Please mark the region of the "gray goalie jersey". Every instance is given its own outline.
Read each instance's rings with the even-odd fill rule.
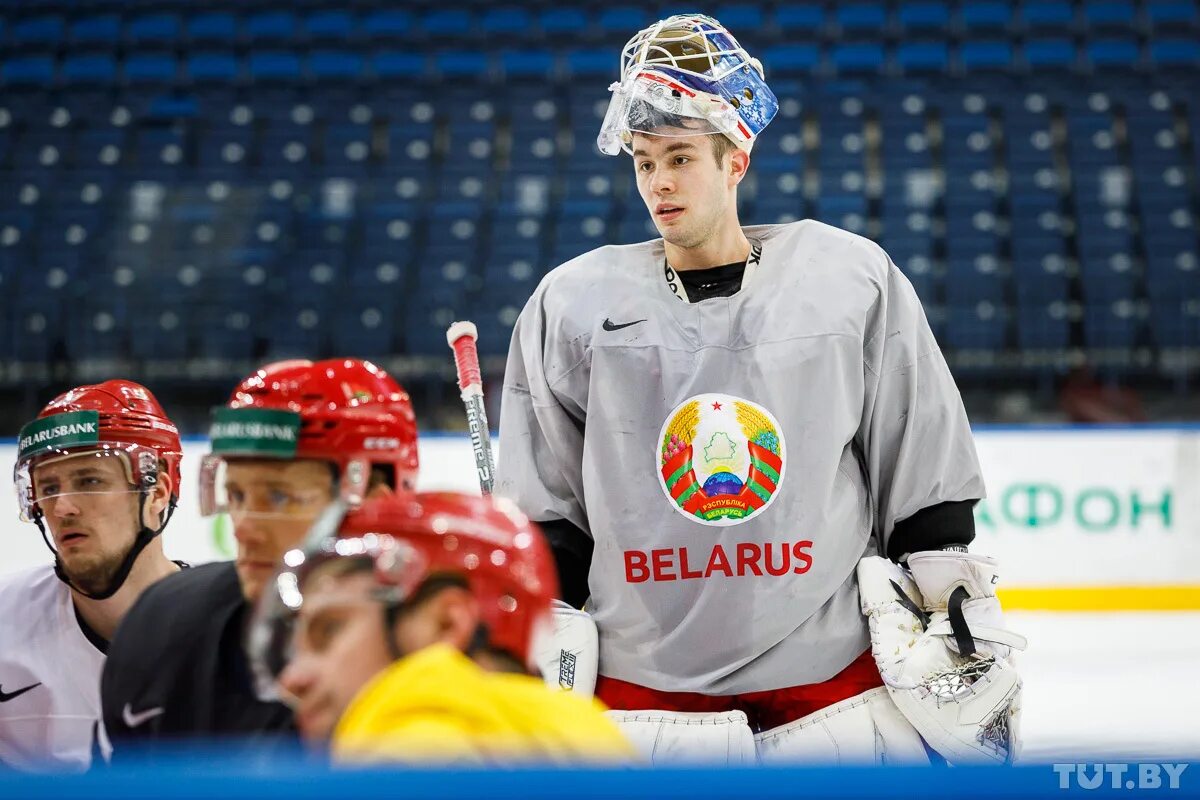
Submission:
[[[502,400],[497,493],[512,498],[534,520],[567,519],[593,537],[589,606],[600,630],[600,674],[662,690],[728,695],[826,681],[869,647],[853,571],[859,558],[882,552],[896,523],[933,504],[984,497],[982,478],[962,401],[911,285],[880,248],[862,237],[813,221],[744,229],[757,246],[743,286],[735,295],[688,303],[674,293],[661,241],[596,249],[549,272],[524,308],[513,334]]]

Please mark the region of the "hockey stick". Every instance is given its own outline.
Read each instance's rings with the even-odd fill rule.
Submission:
[[[476,344],[478,336],[476,326],[468,321],[453,322],[447,331],[447,341],[454,353],[458,382],[467,417],[480,487],[483,495],[489,495],[493,492],[494,476],[494,462],[484,402],[481,372]]]

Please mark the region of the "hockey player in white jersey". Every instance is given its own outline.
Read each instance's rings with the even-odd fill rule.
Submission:
[[[590,688],[585,664],[597,665],[591,623],[599,630],[596,693],[657,763],[691,758],[740,764],[803,760],[889,762],[1010,760],[1018,745],[1016,726],[1020,683],[1009,657],[1024,641],[1002,628],[992,560],[965,552],[974,535],[973,506],[985,490],[962,401],[912,287],[882,249],[860,236],[814,221],[745,227],[738,220],[737,189],[749,169],[751,149],[778,109],[761,65],[712,17],[681,14],[642,30],[626,46],[597,145],[608,155],[631,154],[639,192],[663,238],[635,245],[601,247],[551,271],[528,301],[513,332],[502,401],[497,493],[510,496],[545,530],[553,546],[566,601],[579,610],[561,609],[559,644],[546,653],[544,673],[551,682]]]
[[[83,771],[97,754],[107,757],[107,744],[100,732],[100,678],[107,646],[119,622],[145,588],[181,567],[165,557],[159,536],[177,504],[182,452],[178,431],[146,387],[123,379],[79,387],[56,398],[19,433],[15,482],[22,518],[37,525],[54,557],[54,564],[0,578],[0,764],[20,769]]]

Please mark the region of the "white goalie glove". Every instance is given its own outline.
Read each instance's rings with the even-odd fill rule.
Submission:
[[[1019,748],[1019,721],[1021,681],[1013,662],[1013,651],[1025,649],[1025,638],[1005,629],[995,586],[999,578],[994,559],[962,552],[930,551],[910,555],[907,570],[884,557],[865,558],[857,565],[863,615],[868,617],[874,658],[895,705],[934,750],[952,762],[1011,763]]]
[[[553,634],[535,645],[534,658],[547,685],[591,697],[594,693],[597,677],[599,648],[597,627],[590,614],[555,599],[552,610],[554,627]]]

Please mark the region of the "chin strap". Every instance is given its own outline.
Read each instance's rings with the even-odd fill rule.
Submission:
[[[66,573],[57,552],[51,543],[40,512],[34,520],[40,531],[44,540],[55,556],[54,568],[56,576],[73,590],[90,599],[97,600],[105,600],[110,598],[122,587],[140,554],[149,543],[163,531],[173,515],[177,504],[176,499],[172,497],[157,530],[151,529],[142,524],[133,544],[109,584],[103,591],[95,593],[89,592],[75,584]],[[139,492],[141,502],[139,504],[139,520],[143,519],[146,506],[150,499],[148,490],[143,488]]]

